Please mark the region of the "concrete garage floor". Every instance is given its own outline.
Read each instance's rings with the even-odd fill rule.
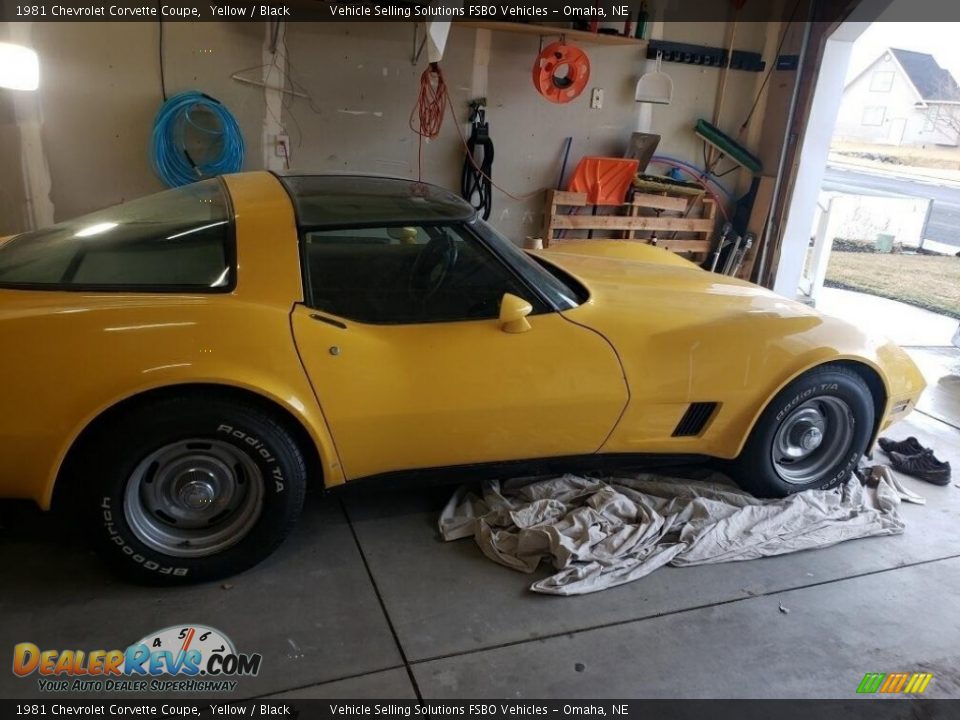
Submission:
[[[960,588],[960,488],[939,488],[908,479],[907,486],[928,498],[927,506],[903,506],[908,531],[902,536],[858,540],[823,550],[747,562],[679,569],[665,568],[636,583],[590,596],[562,598],[535,595],[526,589],[533,579],[486,561],[470,539],[445,545],[437,538],[436,517],[452,489],[386,491],[371,488],[330,496],[313,495],[292,538],[262,566],[225,582],[171,591],[136,587],[116,582],[87,550],[49,517],[24,506],[5,506],[0,541],[0,563],[4,569],[0,599],[0,652],[9,653],[16,642],[30,641],[46,648],[123,648],[155,629],[199,622],[224,630],[241,652],[261,652],[265,658],[259,677],[241,681],[236,697],[263,695],[292,698],[456,698],[815,697],[851,698],[865,672],[933,672],[928,697],[960,697],[960,632],[955,611]],[[931,381],[921,409],[890,432],[897,437],[914,434],[952,464],[960,484],[960,349],[912,349]],[[0,698],[40,697],[35,680],[21,680],[0,671]]]

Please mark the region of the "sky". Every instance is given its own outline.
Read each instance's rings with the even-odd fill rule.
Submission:
[[[933,55],[941,66],[951,71],[955,78],[960,82],[960,23],[886,22],[877,22],[872,24],[854,44],[848,76],[848,81],[864,69],[888,47],[925,52]]]

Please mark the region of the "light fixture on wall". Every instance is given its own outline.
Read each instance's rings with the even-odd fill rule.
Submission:
[[[20,45],[10,43],[0,42],[0,88],[34,91],[39,87],[39,62],[37,54],[34,50]]]

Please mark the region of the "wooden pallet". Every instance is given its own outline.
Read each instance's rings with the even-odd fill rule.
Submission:
[[[634,192],[631,202],[612,206],[588,205],[586,193],[550,190],[547,195],[543,236],[543,247],[560,246],[564,241],[589,239],[600,240],[618,240],[647,243],[684,255],[695,261],[702,261],[712,248],[711,238],[715,224],[716,205],[713,199],[681,195]]]

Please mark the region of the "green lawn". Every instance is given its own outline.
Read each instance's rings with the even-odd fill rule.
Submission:
[[[842,252],[836,250],[831,253],[826,278],[826,286],[860,291],[910,304],[960,319],[960,257]]]

